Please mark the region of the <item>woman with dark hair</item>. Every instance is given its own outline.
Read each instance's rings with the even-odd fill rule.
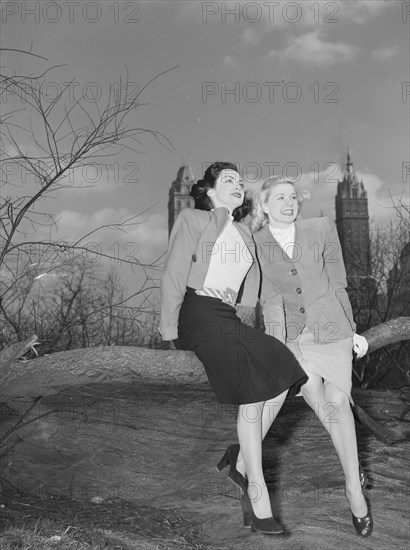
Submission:
[[[366,353],[368,346],[366,339],[356,333],[351,305],[346,290],[346,274],[340,244],[335,227],[327,217],[302,219],[298,216],[301,197],[296,191],[293,180],[276,176],[265,181],[255,203],[250,225],[253,230],[262,274],[261,301],[267,332],[284,342],[297,358],[309,377],[301,389],[305,401],[315,412],[329,434],[342,466],[346,482],[346,496],[351,509],[353,524],[358,534],[364,538],[372,534],[373,521],[362,490],[366,483],[366,478],[359,464],[354,419],[351,408],[352,369],[353,349],[360,358]]]
[[[250,211],[250,201],[244,201],[243,183],[235,165],[227,162],[216,162],[206,169],[203,179],[192,186],[191,194],[195,200],[195,209],[186,208],[180,212],[170,236],[167,258],[161,281],[161,309],[160,330],[163,340],[174,340],[177,348],[194,351],[203,364],[217,400],[221,403],[239,405],[237,428],[239,445],[230,445],[216,468],[220,470],[230,465],[228,476],[243,492],[241,499],[245,526],[270,534],[282,533],[283,529],[273,518],[269,496],[262,470],[262,440],[291,387],[300,386],[307,377],[290,351],[279,341],[243,323],[236,314],[235,304],[239,293],[241,305],[256,306],[260,279],[254,244],[248,227],[240,222]]]

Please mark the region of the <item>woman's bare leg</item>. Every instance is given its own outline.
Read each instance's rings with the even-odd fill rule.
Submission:
[[[309,373],[309,379],[302,387],[302,394],[306,402],[314,411],[330,435],[344,472],[346,480],[346,492],[353,514],[358,517],[364,517],[367,513],[367,507],[360,484],[358,454],[354,419],[349,400],[347,395],[335,386],[329,383],[324,386],[321,377],[315,374]]]
[[[237,426],[238,438],[245,466],[248,476],[248,494],[252,502],[255,514],[260,518],[266,518],[272,516],[272,514],[269,497],[263,474],[262,465],[262,414],[264,402],[258,403],[239,405]]]
[[[333,443],[337,452],[345,475],[346,483],[346,495],[350,504],[353,514],[358,517],[364,517],[367,513],[367,506],[362,491],[360,480],[357,442],[354,417],[351,408],[349,399],[347,395],[331,383],[327,383],[325,387],[325,394],[326,402],[332,404],[336,409],[335,417],[337,421],[330,424],[330,431]]]
[[[285,400],[289,390],[287,390],[275,398],[265,401],[263,405],[262,416],[262,424],[261,428],[262,432],[262,442],[269,430],[273,422],[277,416]],[[236,467],[239,472],[244,476],[246,475],[246,470],[241,451],[240,450],[238,457]]]

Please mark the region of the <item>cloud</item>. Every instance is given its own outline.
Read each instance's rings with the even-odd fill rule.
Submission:
[[[230,67],[237,67],[240,65],[235,61],[234,61],[232,57],[229,55],[225,55],[223,59],[223,64]]]
[[[241,42],[242,46],[258,44],[269,32],[283,28],[289,29],[291,27],[301,28],[330,29],[333,25],[353,22],[357,24],[362,25],[398,3],[387,0],[343,0],[343,2],[330,2],[322,0],[313,4],[305,3],[262,3],[260,9],[260,18],[252,25],[247,25],[241,36]],[[246,18],[246,12],[242,9],[239,13],[240,20]],[[228,16],[225,21],[229,22]],[[233,17],[230,22],[234,22]]]
[[[339,19],[349,19],[359,24],[365,24],[372,18],[377,16],[387,9],[391,9],[397,3],[390,0],[345,0],[337,4],[340,16]]]
[[[322,67],[328,67],[339,62],[346,62],[353,58],[356,54],[357,49],[353,46],[341,42],[335,43],[327,42],[321,38],[322,31],[320,27],[311,32],[294,37],[291,37],[288,41],[288,46],[284,49],[280,51],[272,50],[266,56],[267,59],[278,59],[282,61],[292,60],[300,63],[304,65],[314,65]]]
[[[81,239],[79,246],[114,257],[118,265],[119,258],[131,260],[135,258],[141,263],[151,263],[167,250],[168,234],[167,220],[165,214],[149,213],[137,217],[135,213],[125,208],[118,209],[110,208],[104,208],[90,215],[71,210],[64,210],[55,215],[56,227],[49,228],[45,227],[37,232],[36,240],[46,242],[64,242],[73,243]],[[79,249],[79,254],[85,254],[93,261],[93,253],[83,252]],[[75,252],[70,251],[71,258]]]
[[[130,240],[138,245],[140,262],[141,261],[149,263],[155,260],[166,251],[168,244],[168,222],[164,213],[156,213],[149,216],[148,220],[142,224],[139,225],[127,234]]]
[[[255,24],[247,25],[242,34],[241,39],[241,46],[245,46],[259,44],[268,33],[281,29],[298,28],[308,28],[312,26],[316,27],[324,22],[321,20],[326,17],[327,13],[318,19],[318,15],[313,13],[309,6],[298,3],[282,3],[280,6],[279,3],[266,3],[260,9],[261,16],[259,21]]]
[[[196,4],[193,2],[181,2],[176,5],[178,9],[174,14],[174,18],[183,22],[190,21],[188,22],[203,23],[203,8],[200,4]],[[152,1],[147,3],[151,5],[156,5]]]
[[[241,40],[242,46],[246,46],[255,44],[259,43],[264,35],[272,29],[267,25],[258,27],[254,26],[248,26],[243,32]]]
[[[344,169],[340,169],[335,163],[331,163],[325,171],[318,172],[302,173],[296,183],[297,190],[308,190],[311,195],[310,199],[304,201],[301,213],[306,218],[326,216],[335,221],[335,199],[337,192],[337,182],[343,179]],[[402,196],[397,191],[403,188],[402,184],[387,184],[378,176],[368,171],[355,171],[359,181],[363,181],[364,187],[367,193],[370,225],[386,225],[397,216],[392,198],[397,201],[400,197],[405,205],[409,203],[409,196]],[[263,180],[246,185],[253,193],[257,193],[263,182]]]
[[[121,222],[122,220],[130,218],[132,214],[125,208],[120,209],[104,208],[90,215],[70,210],[64,210],[55,216],[57,220],[58,230],[56,237],[75,240],[95,229],[102,226]]]
[[[398,47],[391,47],[388,46],[379,48],[373,50],[371,55],[374,59],[382,61],[390,59],[398,55],[399,51]]]
[[[363,181],[366,192],[367,191],[370,219],[379,224],[385,224],[396,217],[396,211],[394,207],[394,201],[400,198],[400,194],[396,192],[403,189],[403,185],[401,182],[395,185],[394,183],[388,183],[384,181],[376,175],[369,172],[356,171],[356,174],[360,181]],[[407,203],[409,199],[408,195],[402,197],[404,202]]]
[[[343,171],[339,168],[336,172],[334,166],[329,166],[329,169],[318,174],[302,174],[297,186],[301,189],[307,189],[312,197],[303,204],[303,213],[304,217],[311,217],[323,215],[330,217],[333,221],[335,218],[335,198],[337,191],[337,182],[343,179]],[[370,224],[378,224],[385,225],[397,215],[391,198],[397,196],[396,189],[401,189],[402,185],[387,184],[378,176],[368,171],[355,171],[359,181],[363,181],[364,187],[367,193]]]

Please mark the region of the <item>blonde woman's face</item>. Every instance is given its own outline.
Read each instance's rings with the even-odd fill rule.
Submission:
[[[299,207],[297,199],[297,195],[294,186],[290,183],[278,183],[272,187],[270,194],[267,201],[263,206],[264,212],[268,214],[269,222],[273,227],[280,228],[285,228],[294,222],[298,214]]]

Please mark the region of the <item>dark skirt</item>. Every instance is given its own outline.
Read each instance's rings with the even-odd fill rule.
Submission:
[[[215,298],[197,295],[193,289],[188,288],[180,311],[178,330],[179,344],[182,349],[194,351],[203,364],[210,383],[219,402],[229,404],[246,404],[269,400],[279,395],[290,387],[294,394],[299,391],[300,387],[307,379],[306,374],[288,348],[278,340],[257,329],[242,323],[236,313],[235,308]]]

